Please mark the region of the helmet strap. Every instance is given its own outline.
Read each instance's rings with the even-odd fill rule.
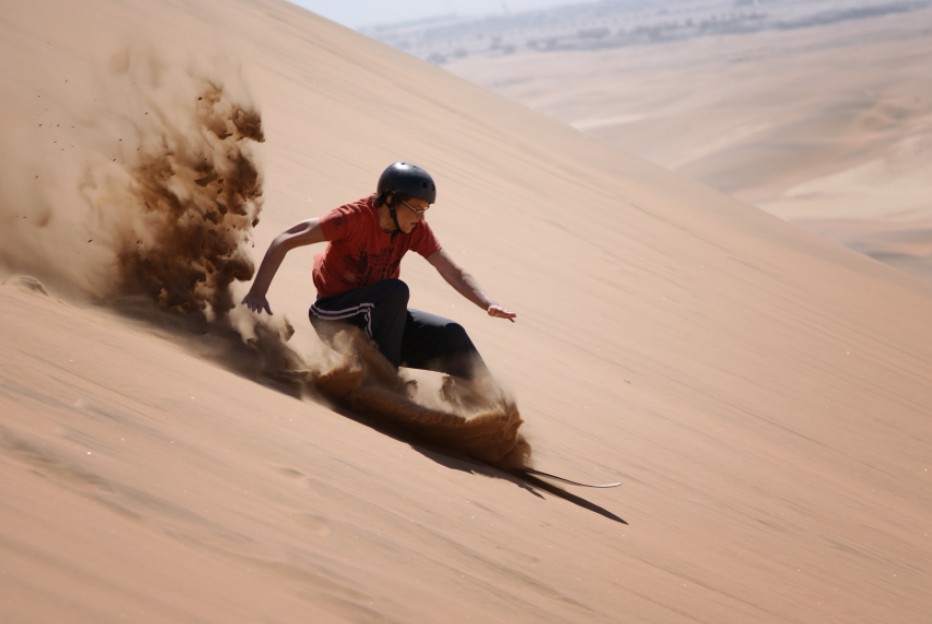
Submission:
[[[392,219],[395,229],[392,233],[392,239],[396,234],[403,232],[398,221],[396,207],[395,208],[396,200],[394,194],[391,201],[388,204],[390,215]]]

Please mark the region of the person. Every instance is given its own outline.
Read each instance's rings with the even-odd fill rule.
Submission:
[[[467,381],[488,373],[488,369],[465,330],[460,324],[440,316],[408,307],[409,288],[399,277],[401,260],[407,251],[414,251],[424,257],[456,291],[494,317],[515,322],[516,315],[489,297],[472,276],[459,266],[443,248],[426,220],[426,215],[436,198],[436,187],[432,178],[424,169],[406,162],[394,162],[382,172],[374,194],[336,208],[318,218],[307,219],[282,232],[273,240],[264,256],[250,289],[241,303],[254,312],[273,314],[266,296],[270,285],[287,252],[298,247],[327,241],[326,249],[315,256],[312,276],[318,295],[309,311],[310,322],[324,339],[345,323],[359,327],[372,339],[380,352],[396,369],[401,366],[436,371]]]

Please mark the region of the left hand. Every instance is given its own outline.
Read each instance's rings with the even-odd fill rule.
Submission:
[[[507,319],[514,323],[517,315],[514,313],[497,304],[491,304],[487,310],[489,316]]]

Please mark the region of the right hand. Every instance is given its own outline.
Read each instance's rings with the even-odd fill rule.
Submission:
[[[259,313],[264,311],[272,316],[272,312],[270,308],[269,303],[265,295],[251,292],[249,292],[242,301],[242,304],[254,312]]]
[[[506,319],[514,323],[517,314],[508,310],[497,304],[491,304],[487,310],[488,315],[493,317]]]

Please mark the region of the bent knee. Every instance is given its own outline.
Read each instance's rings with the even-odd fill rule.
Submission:
[[[445,337],[450,341],[457,344],[467,344],[471,345],[471,341],[469,338],[465,328],[460,324],[456,322],[450,322],[444,325],[443,330]]]
[[[384,298],[390,298],[407,302],[410,296],[410,291],[408,285],[402,280],[395,278],[389,278],[381,282],[381,285],[384,290]]]

